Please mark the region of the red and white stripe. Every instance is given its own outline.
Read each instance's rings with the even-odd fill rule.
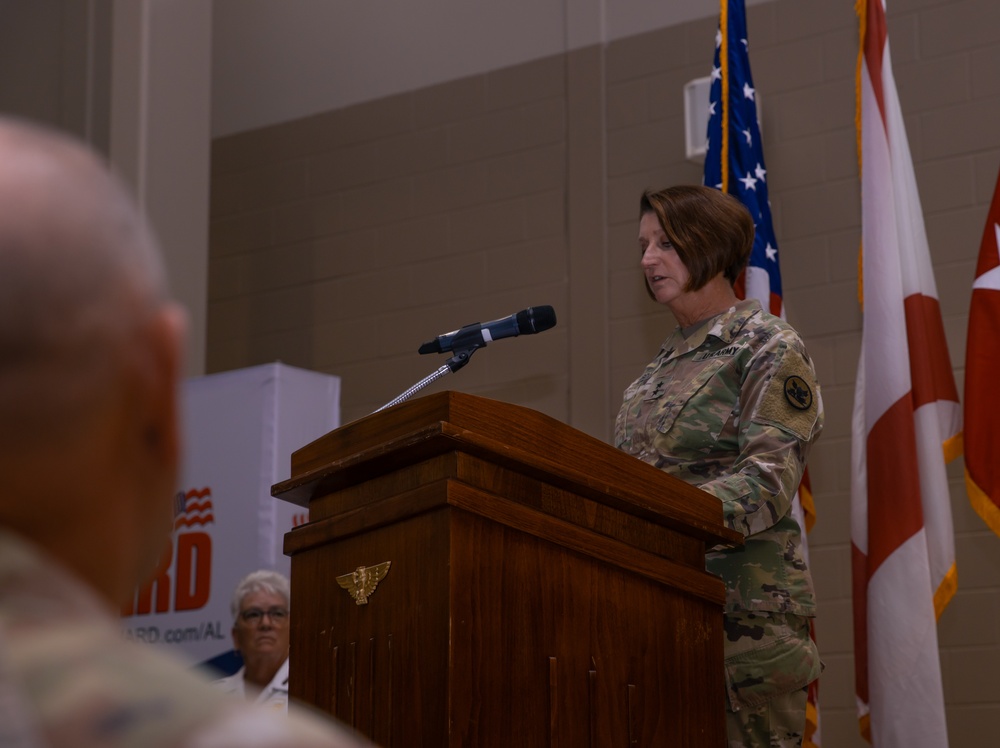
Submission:
[[[858,0],[862,37],[858,72],[862,199],[862,301],[864,312],[862,348],[858,369],[853,423],[852,540],[857,698],[862,731],[876,748],[948,746],[935,620],[956,589],[954,546],[945,453],[959,441],[961,414],[945,338],[916,183],[898,97],[891,68],[883,0]]]

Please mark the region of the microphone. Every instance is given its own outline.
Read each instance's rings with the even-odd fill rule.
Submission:
[[[468,347],[479,347],[495,340],[525,334],[535,334],[552,328],[556,323],[556,317],[553,307],[547,305],[528,308],[503,318],[484,323],[473,323],[458,330],[443,334],[420,346],[418,352],[422,354],[447,352]]]

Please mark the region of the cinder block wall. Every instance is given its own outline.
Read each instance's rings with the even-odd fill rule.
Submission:
[[[567,265],[566,226],[566,116],[564,59],[558,58],[455,82],[216,141],[213,148],[208,370],[215,371],[278,359],[289,364],[336,373],[343,378],[345,421],[365,415],[436,370],[447,357],[415,355],[420,343],[464,324],[497,318],[527,306],[546,304],[565,309]],[[542,336],[497,344],[478,352],[467,367],[426,391],[454,388],[521,402],[566,419],[566,323]]]
[[[682,84],[710,71],[716,21],[708,19],[402,95],[218,140],[214,143],[208,368],[215,371],[275,360],[342,375],[344,420],[363,416],[434,370],[444,358],[416,356],[418,345],[435,334],[538,304],[555,305],[560,325],[541,335],[498,342],[476,354],[469,366],[427,390],[458,389],[533,407],[603,438],[609,438],[621,391],[653,354],[673,323],[642,291],[635,240],[637,200],[642,188],[701,181],[701,166],[684,161]],[[778,1],[749,8],[751,62],[763,105],[764,145],[789,318],[802,333],[818,366],[828,421],[810,466],[820,520],[809,539],[820,606],[818,634],[827,669],[820,683],[824,746],[861,746],[854,715],[849,546],[850,417],[862,321],[856,297],[860,207],[854,122],[857,25],[852,3]],[[889,5],[888,26],[892,58],[912,150],[956,378],[961,389],[968,304],[977,252],[1000,161],[1000,6],[991,0],[897,0]],[[952,745],[978,745],[1000,719],[1000,542],[967,506],[960,460],[951,469],[960,589],[938,626]]]

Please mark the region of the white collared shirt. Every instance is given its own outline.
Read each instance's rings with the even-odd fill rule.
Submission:
[[[254,703],[271,707],[287,712],[288,700],[288,690],[289,668],[287,657],[268,685],[260,691]],[[237,696],[242,699],[247,699],[244,666],[233,675],[214,681],[214,685],[223,691]]]

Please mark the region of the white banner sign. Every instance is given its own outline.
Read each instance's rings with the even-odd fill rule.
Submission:
[[[267,568],[289,574],[290,560],[282,551],[285,532],[308,520],[306,509],[271,497],[271,486],[290,477],[290,453],[339,426],[340,378],[275,363],[187,380],[182,394],[185,441],[183,476],[177,496],[177,515],[173,538],[150,584],[138,591],[132,605],[123,610],[123,626],[129,639],[160,645],[194,662],[207,662],[232,650],[230,600],[237,581],[253,570]]]

